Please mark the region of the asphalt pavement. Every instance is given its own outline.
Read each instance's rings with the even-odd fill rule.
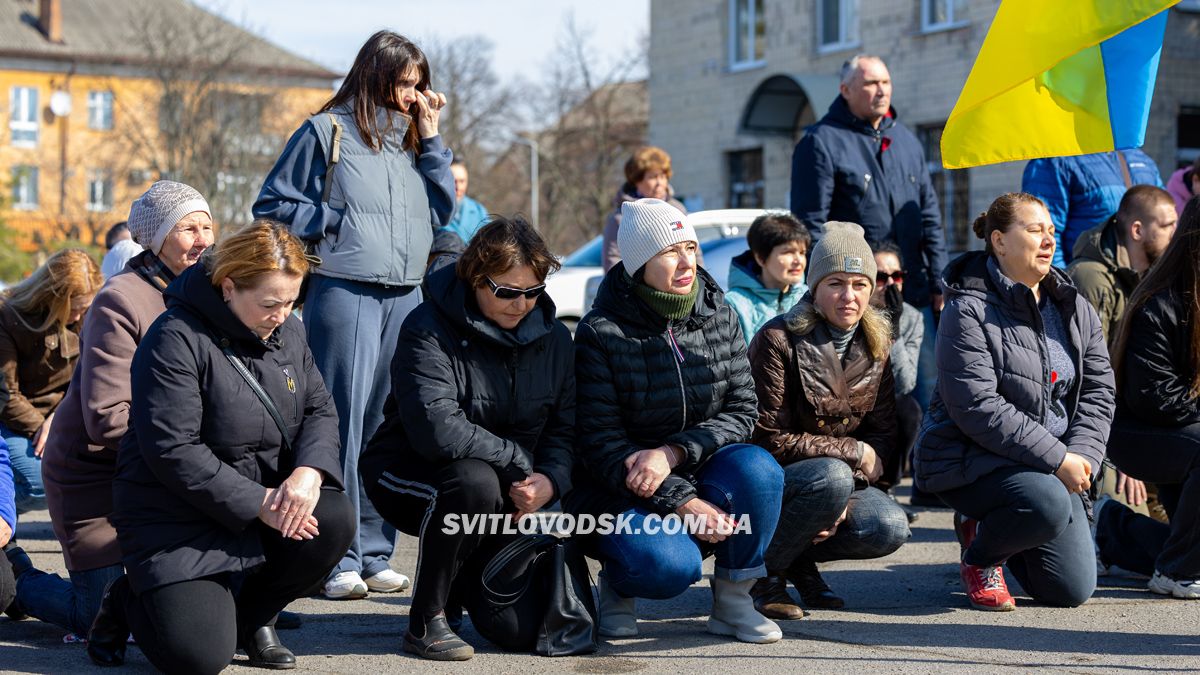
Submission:
[[[299,671],[339,673],[412,672],[500,674],[587,673],[814,672],[822,673],[1051,671],[1081,673],[1154,671],[1200,672],[1200,601],[1166,599],[1146,591],[1144,580],[1103,578],[1094,598],[1078,609],[1042,607],[1020,594],[1009,576],[1019,609],[1004,614],[969,609],[957,573],[957,550],[949,510],[920,510],[911,541],[889,557],[867,561],[847,561],[822,565],[827,582],[848,600],[844,610],[814,610],[803,620],[782,623],[785,639],[773,645],[749,645],[705,633],[705,621],[712,602],[707,578],[671,601],[638,601],[639,637],[603,642],[597,654],[580,657],[550,658],[502,652],[486,644],[466,621],[462,636],[476,647],[476,658],[464,663],[440,664],[420,660],[400,652],[400,638],[407,622],[409,594],[373,594],[365,600],[343,602],[307,597],[290,606],[305,617],[302,629],[279,632],[283,641],[297,654]],[[29,619],[17,623],[0,616],[0,671],[21,673],[154,672],[143,656],[131,646],[125,669],[113,671],[92,667],[81,644],[63,644],[63,629]],[[44,511],[21,520],[21,542],[40,568],[65,574],[59,547]],[[416,563],[416,540],[402,535],[392,567],[411,575]],[[238,654],[226,673],[251,673],[243,656]]]

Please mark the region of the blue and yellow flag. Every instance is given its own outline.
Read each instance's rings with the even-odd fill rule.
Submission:
[[[1169,8],[1179,0],[1003,0],[940,139],[943,165],[951,169],[1042,157],[1075,155],[1142,146]]]

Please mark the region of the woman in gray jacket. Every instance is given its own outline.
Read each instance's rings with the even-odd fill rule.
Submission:
[[[956,511],[956,531],[963,549],[960,573],[971,604],[980,610],[1007,611],[1016,608],[1000,569],[1005,563],[1034,600],[1056,606],[1079,606],[1091,596],[1097,578],[1086,510],[1086,491],[1103,458],[1114,409],[1114,383],[1098,316],[1061,270],[1053,268],[1054,226],[1042,201],[1028,194],[1011,193],[1000,196],[974,223],[975,234],[985,241],[986,251],[967,253],[947,266],[942,279],[947,301],[937,336],[938,386],[916,443],[914,459],[917,486],[936,494]]]

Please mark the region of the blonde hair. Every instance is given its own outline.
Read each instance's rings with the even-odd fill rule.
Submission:
[[[42,325],[34,326],[25,321],[25,316],[19,317],[32,331],[43,332],[52,330],[65,331],[71,312],[72,297],[95,294],[104,283],[100,268],[92,257],[82,249],[73,248],[57,251],[28,278],[4,292],[2,301],[17,310],[19,315],[37,317],[46,314]]]
[[[282,272],[290,276],[304,276],[309,272],[311,261],[305,250],[303,243],[282,224],[271,219],[257,219],[248,225],[232,233],[220,242],[209,261],[212,284],[218,288],[225,278],[231,279],[236,286],[245,289],[255,288],[265,276],[274,272]]]

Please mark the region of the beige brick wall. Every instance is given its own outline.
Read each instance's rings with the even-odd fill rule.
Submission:
[[[901,120],[915,131],[919,125],[944,123],[956,101],[1000,0],[965,0],[962,28],[925,34],[920,31],[920,0],[859,0],[859,48],[821,55],[816,48],[816,0],[764,0],[767,32],[763,67],[731,73],[728,54],[729,4],[727,0],[651,0],[650,92],[650,140],[672,155],[676,192],[711,209],[727,206],[726,152],[758,147],[763,148],[765,199],[768,208],[788,205],[790,185],[790,158],[796,138],[739,133],[739,124],[747,102],[757,86],[773,75],[794,73],[836,75],[845,59],[859,51],[880,54],[888,63],[895,86],[893,101]],[[1146,149],[1159,163],[1166,175],[1175,164],[1176,120],[1180,105],[1200,105],[1200,14],[1172,10],[1147,136]],[[982,211],[997,194],[1019,188],[1023,162],[970,169],[970,214]],[[831,101],[814,101],[816,118],[823,115]]]

